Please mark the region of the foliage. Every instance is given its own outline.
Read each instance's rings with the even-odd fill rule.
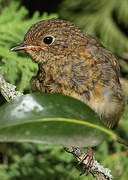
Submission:
[[[31,178],[33,180],[43,180],[41,179],[50,180],[57,180],[55,179],[64,180],[95,180],[91,175],[87,176],[80,176],[80,172],[76,169],[77,161],[73,157],[73,156],[67,153],[63,149],[63,147],[55,146],[57,147],[44,145],[27,143],[19,144],[12,143],[10,144],[0,144],[1,159],[0,168],[0,180],[17,180],[21,179],[28,180]],[[128,159],[127,157],[128,151],[124,150],[119,144],[115,143],[112,146],[111,142],[107,143],[108,142],[103,142],[95,151],[95,155],[96,159],[100,161],[101,164],[108,168],[112,170],[112,173],[116,180],[126,180],[128,173],[127,165]]]
[[[81,0],[77,1],[71,0],[70,2],[67,0],[63,0],[62,3],[60,10],[60,16],[65,19],[70,20],[82,27],[86,33],[95,35],[103,42],[105,46],[112,50],[117,54],[120,54],[121,52],[128,51],[128,38],[125,33],[120,28],[119,24],[123,23],[126,29],[127,27],[128,29],[128,20],[127,22],[128,16],[128,10],[127,12],[128,6],[128,1],[126,0],[114,0],[110,1],[106,0],[92,0],[94,1],[86,0]]]
[[[84,175],[80,177],[79,171],[75,168],[76,162],[72,156],[64,151],[62,147],[45,146],[39,144],[21,143],[23,144],[14,143],[6,144],[0,143],[0,180],[22,180],[20,179],[29,180],[27,179],[38,180],[46,179],[54,180],[58,179],[61,180],[93,180],[92,175],[86,176]],[[40,20],[58,16],[53,14],[49,15],[46,13],[40,16],[38,12],[35,12],[32,18],[28,18],[28,12],[24,7],[20,7],[19,1],[10,0],[0,0],[0,17],[0,71],[9,82],[15,84],[22,91],[25,89],[29,89],[29,81],[34,74],[36,74],[37,69],[37,65],[35,64],[27,57],[22,53],[13,53],[9,52],[10,47],[14,46],[22,42],[25,33],[32,24]],[[118,55],[122,52],[128,50],[128,41],[124,33],[120,28],[120,24],[123,24],[126,29],[128,26],[128,21],[127,0],[110,1],[104,0],[86,0],[72,1],[64,0],[64,2],[61,6],[60,15],[64,18],[72,21],[84,29],[87,33],[96,35],[103,43],[107,48],[112,50]],[[119,144],[115,143],[109,140],[102,143],[101,145],[94,149],[96,159],[105,167],[111,169],[112,173],[116,180],[126,180],[128,176],[128,150]],[[117,131],[120,135],[126,139],[128,139],[128,104],[125,111],[125,112],[119,124]],[[125,69],[125,73],[128,73],[127,62],[124,63],[126,64],[121,66]],[[1,95],[0,97],[0,106],[1,104]]]
[[[56,17],[58,16],[55,14],[47,15],[49,14],[45,13],[41,16],[40,17],[38,12],[35,12],[31,19],[27,19],[28,12],[23,6],[19,8],[19,2],[13,1],[11,1],[11,2],[7,7],[3,8],[2,12],[0,16],[0,35],[1,33],[0,40],[0,71],[9,82],[16,85],[20,91],[22,91],[29,88],[29,82],[32,76],[36,75],[37,69],[38,69],[36,64],[31,61],[29,57],[25,57],[23,53],[12,53],[9,51],[10,47],[11,47],[20,43],[23,41],[23,38],[26,32],[30,26],[38,21],[45,19]]]

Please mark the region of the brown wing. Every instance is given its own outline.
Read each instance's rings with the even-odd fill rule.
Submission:
[[[88,81],[91,87],[90,90],[91,90],[91,94],[93,94],[93,100],[91,103],[91,99],[88,104],[93,107],[93,108],[100,116],[106,126],[110,128],[114,127],[117,124],[124,109],[124,95],[122,91],[119,79],[119,74],[120,70],[118,62],[113,54],[108,50],[103,47],[96,39],[91,36],[86,36],[88,40],[84,52],[86,55],[86,57],[90,57],[90,62],[87,64],[91,64],[92,61],[94,65],[95,66],[89,67],[88,65]],[[98,107],[94,107],[93,103],[98,101],[97,106]],[[102,104],[106,104],[102,111],[102,107],[101,108]],[[105,89],[104,93],[103,93],[102,89]]]

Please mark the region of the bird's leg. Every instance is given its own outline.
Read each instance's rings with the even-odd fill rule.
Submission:
[[[79,161],[78,166],[83,165],[81,164],[85,161],[87,161],[87,162],[81,174],[80,175],[84,174],[85,172],[86,171],[87,171],[87,175],[88,174],[93,166],[94,159],[93,155],[93,151],[92,148],[89,147],[87,152],[83,158]]]

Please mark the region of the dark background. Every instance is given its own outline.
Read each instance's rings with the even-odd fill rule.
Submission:
[[[64,0],[41,0],[43,1],[35,0],[23,0],[22,5],[24,5],[28,10],[29,8],[29,13],[30,17],[37,9],[41,14],[44,12],[53,13],[57,12],[59,4]]]

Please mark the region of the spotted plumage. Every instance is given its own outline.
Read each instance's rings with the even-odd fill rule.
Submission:
[[[117,61],[114,55],[110,51],[105,48],[93,37],[89,35],[82,33],[80,29],[71,23],[63,20],[55,19],[51,19],[49,20],[41,21],[31,26],[25,36],[23,43],[11,49],[13,50],[25,50],[32,57],[34,61],[38,63],[39,69],[37,76],[31,80],[31,86],[34,91],[50,93],[59,93],[71,96],[80,100],[91,107],[99,115],[101,119],[107,127],[112,128],[117,125],[124,108],[125,101],[124,100],[124,95],[122,91],[119,79],[119,66]]]

